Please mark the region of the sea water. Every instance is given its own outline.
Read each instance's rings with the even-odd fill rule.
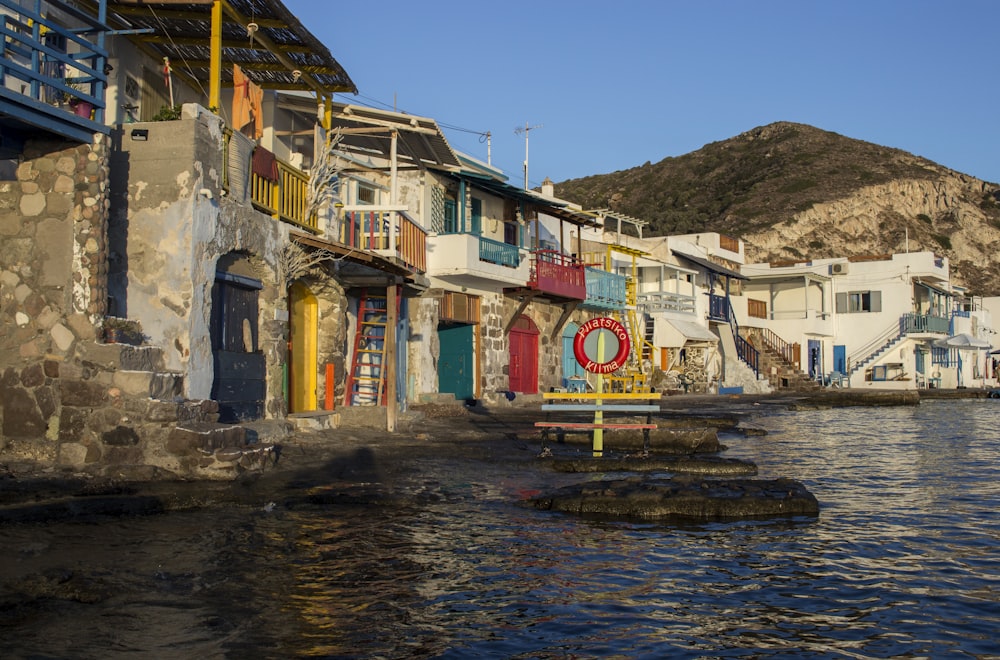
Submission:
[[[350,483],[331,484],[343,497],[316,498],[314,507],[279,498],[260,507],[226,508],[145,517],[12,525],[0,528],[0,658],[761,658],[1000,658],[1000,401],[960,400],[887,408],[852,408],[789,412],[764,406],[755,422],[769,431],[761,436],[725,435],[726,455],[757,462],[761,477],[791,477],[804,482],[822,504],[819,517],[700,523],[601,522],[524,508],[517,500],[560,479],[545,472],[428,462],[394,487],[408,496],[375,504],[350,497]]]

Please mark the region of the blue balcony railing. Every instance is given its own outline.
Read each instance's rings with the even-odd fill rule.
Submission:
[[[948,334],[950,326],[949,319],[931,315],[912,313],[908,313],[900,316],[900,335],[905,335],[911,333],[929,333]]]
[[[105,33],[110,29],[104,24],[106,8],[104,0],[96,3],[96,15],[80,9],[76,5],[56,0],[35,0],[31,9],[14,0],[0,0],[0,114],[29,126],[83,142],[91,142],[95,133],[110,133],[110,128],[104,125],[107,51],[104,46]]]
[[[622,275],[608,272],[602,269],[588,266],[585,271],[587,297],[581,305],[585,308],[601,310],[622,310],[626,304],[626,277]]]
[[[504,243],[491,239],[483,237],[479,237],[479,259],[482,261],[512,268],[517,268],[521,262],[521,252],[517,246]]]

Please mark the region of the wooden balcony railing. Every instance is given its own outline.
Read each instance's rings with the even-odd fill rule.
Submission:
[[[739,240],[725,235],[719,234],[719,240],[720,248],[733,252],[739,253]]]
[[[380,252],[389,252],[415,271],[425,272],[427,251],[425,230],[403,213],[396,211],[374,211],[346,211],[341,226],[340,241],[349,246],[364,250]]]
[[[585,269],[584,265],[574,258],[555,250],[536,250],[532,256],[532,266],[528,286],[542,292],[570,299],[584,300],[587,296]]]
[[[110,127],[104,124],[107,52],[103,45],[108,26],[98,20],[104,12],[103,2],[99,2],[95,14],[59,0],[30,3],[0,0],[0,113],[46,131],[84,142],[92,141],[95,133],[110,133]],[[62,49],[52,46],[56,39],[66,44]]]
[[[585,308],[605,310],[620,310],[625,308],[627,295],[627,280],[625,276],[609,272],[599,268],[591,267],[585,267],[586,297],[583,304]]]
[[[223,158],[224,188],[232,194],[236,179],[241,179],[240,190],[245,192],[251,203],[255,208],[273,218],[296,226],[313,233],[320,233],[318,217],[316,213],[307,214],[307,193],[310,175],[275,157],[274,176],[265,176],[251,168],[254,146],[241,136],[235,137],[228,127],[224,132]],[[242,149],[231,149],[232,142],[242,138],[246,144]]]
[[[518,246],[500,242],[495,240],[480,236],[479,239],[479,259],[482,261],[512,268],[517,268],[521,262],[521,252]]]
[[[306,198],[309,182],[309,176],[278,158],[277,162],[278,180],[272,180],[252,171],[250,179],[250,195],[253,206],[277,219],[298,226],[314,233],[319,233],[317,214],[313,213],[306,218]]]

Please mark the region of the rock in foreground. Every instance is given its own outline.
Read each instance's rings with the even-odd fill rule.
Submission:
[[[759,480],[753,479],[710,480],[682,476],[669,479],[651,479],[639,477],[577,484],[533,499],[529,502],[537,509],[614,518],[648,520],[683,518],[706,520],[805,515],[816,516],[819,512],[819,502],[801,483],[790,479]]]

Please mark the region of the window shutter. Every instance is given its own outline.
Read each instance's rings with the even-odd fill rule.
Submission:
[[[848,310],[848,300],[847,293],[846,292],[842,293],[836,293],[836,313],[846,313]]]
[[[881,297],[881,291],[870,291],[870,298],[871,312],[882,312]]]

